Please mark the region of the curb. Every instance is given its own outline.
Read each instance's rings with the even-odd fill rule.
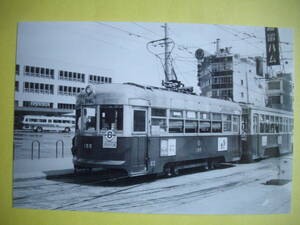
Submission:
[[[65,169],[61,170],[52,170],[40,172],[30,173],[20,173],[15,175],[13,179],[14,181],[15,182],[28,180],[32,180],[52,178],[60,176],[72,174],[74,173],[74,169]]]

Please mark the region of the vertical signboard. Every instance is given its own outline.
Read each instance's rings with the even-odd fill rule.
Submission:
[[[279,44],[279,39],[278,28],[265,27],[266,46],[267,64],[267,66],[280,65],[280,61]]]
[[[160,151],[160,156],[175,156],[176,154],[176,139],[162,139],[161,141],[160,148],[161,146]]]
[[[219,137],[218,140],[218,151],[227,151],[228,147],[227,137]]]

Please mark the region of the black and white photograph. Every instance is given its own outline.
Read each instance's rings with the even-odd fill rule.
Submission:
[[[293,30],[289,28],[211,24],[124,22],[95,21],[91,22],[22,22],[18,24],[15,74],[13,176],[12,204],[16,208],[122,213],[218,215],[253,214],[290,214],[291,210],[293,147],[294,49]]]

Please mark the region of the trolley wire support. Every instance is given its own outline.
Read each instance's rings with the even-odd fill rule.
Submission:
[[[61,144],[62,154],[62,158],[64,158],[64,141],[62,140],[58,140],[56,143],[56,158],[58,158],[58,146],[60,142]]]
[[[38,159],[40,159],[40,142],[38,140],[34,140],[32,143],[32,144],[31,148],[32,146],[31,151],[31,160],[33,160],[34,146],[35,143],[39,144],[37,145],[38,147]]]

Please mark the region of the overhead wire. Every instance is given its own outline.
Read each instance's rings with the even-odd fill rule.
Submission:
[[[148,41],[151,40],[152,40],[152,39],[143,35],[139,34],[137,34],[133,32],[117,27],[110,24],[109,24],[102,22],[96,22],[97,24],[109,27],[112,29],[114,29],[122,32],[134,37],[141,38]]]
[[[156,33],[150,29],[139,24],[140,23],[133,22],[132,23],[141,28],[155,35],[156,36],[160,36],[158,37],[162,36]]]

